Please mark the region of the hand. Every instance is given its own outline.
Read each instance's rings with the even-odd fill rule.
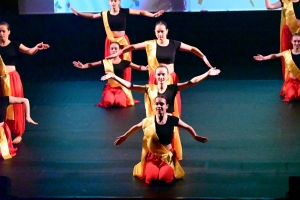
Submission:
[[[26,117],[26,121],[29,123],[37,125],[38,123],[32,120],[31,117]]]
[[[127,139],[126,136],[122,135],[122,136],[117,137],[117,139],[114,143],[114,145],[120,145],[121,144]]]
[[[148,71],[148,66],[141,66],[140,70],[143,71]]]
[[[101,77],[101,81],[104,81],[114,77],[114,74],[109,72],[110,73],[108,73],[105,75]]]
[[[83,69],[88,67],[84,67],[86,66],[84,65],[79,61],[73,61],[73,65],[78,68]]]
[[[71,8],[72,12],[77,16],[78,16],[78,12],[73,8]]]
[[[218,75],[221,71],[220,70],[215,68],[211,68],[208,72],[209,77],[210,76],[213,76]]]
[[[161,10],[155,13],[154,14],[153,16],[156,18],[160,16],[164,13],[164,10]]]
[[[40,50],[44,50],[49,48],[50,46],[48,44],[44,44],[42,41],[40,44],[39,42],[36,46],[37,49]]]
[[[255,55],[257,56],[253,56],[254,59],[258,61],[263,61],[264,60],[264,56],[263,56],[259,54]]]
[[[194,139],[199,142],[205,143],[208,142],[208,138],[197,135],[193,137],[195,138]]]
[[[109,56],[104,59],[112,59],[117,57],[122,54],[122,50],[118,51],[117,53],[109,55]]]

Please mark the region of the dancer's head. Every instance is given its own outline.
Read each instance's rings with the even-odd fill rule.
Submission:
[[[117,42],[112,42],[110,46],[110,54],[114,54],[120,51],[121,48],[119,43]]]
[[[294,49],[299,49],[300,45],[300,33],[295,33],[292,35],[291,42],[292,44]]]
[[[162,95],[158,95],[155,99],[155,105],[157,113],[157,114],[162,115],[166,113],[167,113],[167,108],[168,110],[169,105],[167,101],[167,98],[166,97]]]
[[[0,23],[0,39],[3,40],[7,40],[10,34],[10,27],[8,23],[3,21],[1,22]]]
[[[169,71],[166,65],[160,64],[162,65],[160,65],[156,68],[155,73],[156,80],[158,84],[165,84],[168,78],[169,72]]]
[[[167,37],[168,32],[168,28],[166,22],[162,21],[160,21],[156,23],[155,28],[155,32],[157,39],[166,39]]]
[[[120,7],[121,0],[109,0],[109,4],[111,9],[121,8]]]

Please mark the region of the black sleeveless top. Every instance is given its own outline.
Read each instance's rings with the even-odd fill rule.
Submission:
[[[115,75],[121,78],[123,78],[124,74],[124,70],[128,67],[129,67],[131,62],[126,60],[121,60],[121,62],[117,64],[113,64],[114,72]]]
[[[111,15],[110,12],[107,13],[108,21],[111,31],[125,31],[126,29],[126,19],[129,14],[129,9],[127,8],[120,8],[120,10],[118,14],[116,15]]]
[[[181,42],[179,41],[173,40],[169,40],[169,42],[168,46],[160,46],[156,43],[157,48],[156,53],[156,57],[159,63],[171,64],[174,63],[176,54],[176,51],[180,48]]]
[[[8,45],[4,47],[0,46],[0,54],[2,58],[5,65],[15,65],[19,52],[19,46],[22,44],[16,41],[11,41]]]
[[[174,126],[178,126],[179,118],[174,116],[169,116],[169,114],[166,123],[163,125],[158,124],[156,120],[156,118],[154,115],[155,120],[155,124],[156,132],[158,136],[160,143],[164,145],[167,145],[172,143],[173,136]]]
[[[295,55],[292,53],[291,52],[292,58],[297,67],[300,68],[300,55]]]

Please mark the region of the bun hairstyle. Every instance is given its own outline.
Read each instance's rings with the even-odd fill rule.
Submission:
[[[168,74],[169,74],[169,70],[166,65],[162,65],[162,64],[158,66],[155,70],[155,71],[159,68],[165,68],[166,69]]]
[[[7,26],[7,29],[10,30],[10,26],[7,22],[3,21],[2,22],[1,20],[0,25],[4,25]]]
[[[165,29],[168,29],[167,23],[163,21],[159,21],[155,24],[155,28],[157,25],[163,25],[167,28]]]

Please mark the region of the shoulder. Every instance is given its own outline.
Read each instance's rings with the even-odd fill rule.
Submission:
[[[8,104],[9,102],[9,96],[1,96],[0,99],[1,102],[5,104]]]
[[[11,41],[10,45],[15,46],[13,47],[18,47],[19,48],[21,44],[20,42],[16,41]]]
[[[168,88],[172,90],[177,90],[178,88],[177,84],[170,84],[169,83]]]
[[[120,8],[120,12],[125,14],[129,14],[129,8]]]
[[[177,125],[178,125],[179,119],[178,117],[174,116],[169,116],[169,118],[172,123],[172,124]]]
[[[132,61],[125,60],[121,60],[121,63],[127,66],[129,66],[131,62]]]

